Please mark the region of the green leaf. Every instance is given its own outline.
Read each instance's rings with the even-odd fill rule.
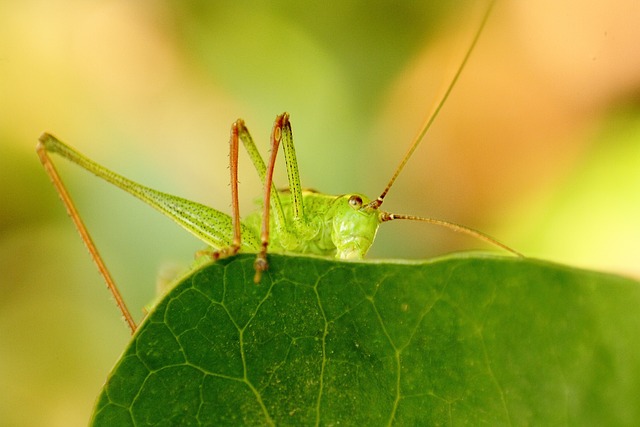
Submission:
[[[270,255],[270,269],[260,285],[253,284],[253,255],[242,255],[198,269],[173,288],[146,319],[111,374],[96,404],[93,425],[317,425],[461,425],[630,425],[640,421],[640,310],[640,283],[624,278],[574,269],[534,260],[472,255],[458,255],[424,262],[337,262],[324,259]]]

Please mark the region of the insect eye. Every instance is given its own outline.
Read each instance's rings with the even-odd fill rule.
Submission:
[[[363,202],[361,197],[356,195],[354,195],[349,198],[348,202],[351,207],[355,209],[358,209],[362,207]]]

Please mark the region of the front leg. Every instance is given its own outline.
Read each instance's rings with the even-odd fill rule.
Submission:
[[[261,232],[261,247],[254,264],[255,271],[254,282],[259,283],[262,275],[268,268],[268,263],[266,257],[269,240],[270,210],[270,202],[273,183],[273,176],[277,154],[282,135],[282,127],[284,122],[288,123],[288,114],[285,113],[276,117],[271,135],[271,149],[270,156],[266,171],[264,182],[264,189],[263,208]]]
[[[229,144],[230,148],[229,161],[231,194],[232,202],[232,214],[231,214],[233,238],[231,245],[209,253],[209,256],[215,261],[219,259],[235,255],[239,252],[241,245],[241,225],[239,209],[238,188],[238,125],[242,123],[240,119],[232,124]],[[196,256],[203,253],[201,251]]]

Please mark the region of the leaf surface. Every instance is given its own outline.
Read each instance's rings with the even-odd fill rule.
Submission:
[[[628,279],[531,260],[462,254],[423,262],[375,262],[347,263],[315,258],[270,255],[270,269],[259,286],[252,283],[254,255],[242,255],[199,268],[176,285],[147,317],[108,379],[95,408],[93,425],[336,425],[460,425],[629,425],[640,420],[640,310],[640,283]]]

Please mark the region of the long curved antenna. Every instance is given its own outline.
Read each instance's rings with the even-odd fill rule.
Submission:
[[[524,255],[500,242],[488,235],[477,230],[451,222],[442,220],[416,216],[411,215],[393,214],[385,212],[381,212],[380,218],[382,222],[401,219],[408,220],[420,221],[445,227],[457,232],[463,233],[484,241],[488,243],[501,248],[519,257],[524,257]]]
[[[477,43],[489,17],[496,0],[492,0],[489,5],[483,17],[480,25],[463,59],[461,64],[431,116],[427,117],[424,123],[401,162],[394,173],[384,190],[379,197],[368,204],[368,208],[376,209],[382,204],[384,199],[397,178],[416,149],[432,125],[448,98],[453,88],[457,82],[469,58]]]

